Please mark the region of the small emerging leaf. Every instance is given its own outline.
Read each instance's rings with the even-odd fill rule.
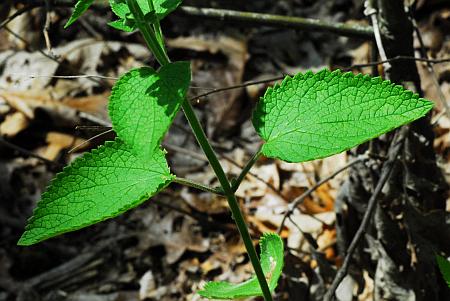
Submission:
[[[114,129],[122,140],[126,142],[133,151],[141,156],[145,157],[160,145],[160,141],[164,136],[174,119],[176,114],[179,110],[190,83],[191,75],[189,62],[176,62],[164,66],[157,72],[153,69],[149,67],[143,67],[129,71],[118,80],[113,88],[109,105],[109,113]]]
[[[153,0],[154,9],[159,20],[161,20],[171,12],[177,8],[182,1],[183,0]],[[125,19],[130,12],[126,0],[109,0],[112,11],[121,19]],[[144,15],[150,12],[150,9],[148,3],[149,0],[136,0],[141,9]]]
[[[284,263],[284,248],[282,240],[277,234],[271,233],[265,233],[260,241],[261,253],[260,259],[262,268],[269,286],[270,291],[273,292],[277,285]],[[204,297],[212,299],[234,299],[245,298],[255,296],[262,296],[262,292],[257,279],[256,276],[252,276],[250,279],[242,283],[234,284],[225,281],[215,282],[208,282],[203,289],[197,293]]]
[[[140,204],[169,184],[173,179],[166,162],[163,151],[157,147],[151,157],[144,160],[132,154],[123,142],[117,139],[113,142],[109,142],[95,150],[80,157],[58,174],[44,194],[18,243],[20,245],[30,245],[63,233],[79,229],[118,215]]]
[[[290,162],[300,162],[322,158],[339,153],[417,119],[425,115],[433,107],[432,103],[405,89],[388,81],[359,74],[355,76],[351,73],[343,73],[339,70],[332,72],[328,70],[323,70],[315,74],[309,72],[284,79],[281,84],[268,89],[256,108],[253,115],[253,125],[258,133],[266,142],[261,150],[265,156],[278,158]]]
[[[136,28],[135,26],[131,26],[127,24],[126,24],[125,20],[120,19],[118,20],[109,22],[108,25],[118,30],[121,30],[127,32],[133,32]]]
[[[74,10],[71,16],[65,25],[64,28],[66,28],[70,26],[72,24],[86,11],[87,11],[94,1],[95,0],[78,0],[78,1],[75,6]]]
[[[439,255],[436,255],[436,259],[440,270],[443,277],[449,287],[450,287],[450,262],[446,259],[443,257]]]

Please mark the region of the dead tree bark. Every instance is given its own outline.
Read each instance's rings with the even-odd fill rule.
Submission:
[[[362,282],[361,270],[366,269],[375,281],[374,300],[425,300],[429,301],[450,300],[450,294],[436,266],[434,253],[450,254],[450,228],[447,222],[445,209],[448,187],[440,169],[436,163],[436,156],[433,149],[433,141],[434,137],[429,116],[410,125],[408,135],[396,166],[379,199],[370,230],[354,255],[350,275]],[[380,165],[375,163],[369,166],[359,165],[353,168],[336,201],[336,207],[339,251],[344,256],[351,240],[357,229],[367,205],[368,200],[379,177]],[[373,3],[377,11],[377,19],[384,37],[383,45],[388,58],[400,55],[413,56],[413,27],[405,11],[404,0],[377,0]],[[421,94],[419,75],[414,61],[392,62],[391,67],[385,72],[391,81],[405,86]],[[371,151],[381,156],[386,156],[392,135],[387,135],[371,143]],[[357,148],[359,153],[367,151],[368,145]]]

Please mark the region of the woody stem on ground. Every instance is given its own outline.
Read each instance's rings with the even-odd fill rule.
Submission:
[[[245,246],[259,283],[265,301],[272,301],[271,293],[250,235],[234,192],[220,163],[199,121],[189,100],[185,99],[182,104],[182,108],[196,138],[200,146],[204,152],[219,181],[232,213],[232,216],[236,224]],[[148,46],[155,56],[159,63],[163,66],[169,64],[170,60],[165,53],[161,46],[157,41],[153,28],[146,22],[144,15],[136,0],[127,0],[130,10],[134,17],[137,25],[143,36]]]
[[[366,25],[350,24],[338,22],[330,22],[314,19],[297,17],[293,16],[288,16],[237,11],[213,8],[202,8],[183,5],[179,7],[175,13],[187,17],[201,18],[202,19],[207,18],[213,20],[217,20],[221,22],[226,21],[234,23],[240,23],[246,26],[264,26],[303,30],[333,33],[339,35],[364,39],[369,40],[373,40],[373,31],[371,27]],[[0,23],[0,28],[4,27],[8,23],[17,16],[36,7],[45,6],[45,0],[40,0],[28,1],[22,0],[17,2],[27,5]],[[71,0],[52,0],[53,7],[73,7],[73,1]],[[102,7],[107,4],[101,1],[97,1],[93,6]]]

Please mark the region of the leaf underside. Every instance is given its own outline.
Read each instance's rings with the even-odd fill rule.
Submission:
[[[284,248],[282,240],[277,234],[271,233],[265,233],[260,241],[261,253],[260,259],[262,268],[268,282],[269,288],[272,293],[275,290],[284,264]],[[255,296],[262,296],[262,292],[257,279],[255,275],[243,283],[235,284],[223,281],[217,282],[208,282],[203,289],[197,293],[204,297],[212,299],[237,299]]]
[[[414,93],[380,78],[372,78],[366,75],[355,75],[338,71],[323,70],[317,73],[308,72],[284,79],[281,84],[268,89],[258,104],[253,114],[253,125],[262,139],[266,141],[262,149],[263,154],[268,157],[278,158],[290,162],[300,162],[318,159],[342,152],[425,115],[434,106],[430,101],[420,98]]]
[[[134,153],[145,157],[152,153],[154,149],[159,147],[161,140],[164,136],[172,123],[184,99],[190,83],[191,75],[189,62],[175,62],[162,67],[158,72],[148,67],[143,67],[129,71],[118,80],[113,88],[109,103],[109,113],[114,129],[120,138],[131,147]]]
[[[450,261],[449,261],[445,258],[439,255],[436,255],[436,259],[440,270],[443,277],[449,287],[450,287]]]
[[[74,10],[71,16],[67,22],[64,26],[64,28],[67,28],[68,27],[76,21],[83,13],[87,11],[94,1],[95,0],[78,0],[78,1],[75,6]]]
[[[115,28],[126,31],[135,30],[131,27],[123,25],[123,21],[128,17],[131,17],[130,12],[126,0],[109,0],[110,5],[112,10],[120,19],[109,24]],[[153,0],[154,7],[158,20],[161,20],[171,12],[177,8],[182,1],[183,0]],[[136,0],[141,9],[144,15],[150,12],[148,4],[148,0]]]
[[[78,158],[61,172],[56,177],[43,195],[37,206],[32,217],[29,221],[25,231],[17,244],[22,245],[30,245],[63,233],[79,229],[118,215],[140,204],[169,184],[173,179],[166,162],[163,151],[157,148],[152,155],[144,160],[132,154],[127,146],[121,140],[116,139]]]

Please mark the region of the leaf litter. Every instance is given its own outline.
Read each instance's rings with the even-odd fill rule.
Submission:
[[[30,249],[18,249],[14,244],[27,216],[55,171],[54,167],[18,149],[13,150],[0,142],[0,235],[2,243],[0,247],[0,301],[13,297],[38,295],[44,300],[201,300],[194,292],[204,285],[202,279],[242,282],[252,274],[252,269],[227,210],[226,202],[219,197],[174,185],[154,203],[147,203],[122,217],[48,242]],[[123,42],[86,40],[85,34],[77,34],[74,42],[57,42],[53,50],[62,60],[58,62],[43,56],[6,35],[5,44],[20,50],[2,49],[0,81],[0,136],[27,151],[60,164],[66,164],[81,154],[82,150],[67,154],[69,148],[104,130],[96,121],[103,120],[106,125],[107,86],[113,83],[112,79],[77,78],[73,79],[50,77],[56,75],[90,74],[115,78],[131,68],[151,63],[143,46],[119,37]],[[368,44],[331,43],[331,39],[306,33],[285,33],[280,30],[259,30],[238,34],[228,29],[213,36],[203,34],[210,25],[203,25],[169,41],[171,51],[181,59],[194,58],[194,86],[210,89],[239,84],[244,80],[259,79],[284,72],[289,73],[299,66],[320,68],[327,59],[332,67],[346,67],[342,62],[365,63],[370,56]],[[274,159],[260,159],[237,192],[256,243],[261,232],[276,231],[290,202],[316,183],[346,163],[347,155],[341,154],[328,159],[298,164],[288,164]],[[294,262],[301,263],[302,268],[294,275],[288,269],[279,286],[283,289],[297,277],[318,297],[314,290],[322,287],[317,281],[323,263],[315,252],[322,252],[329,264],[340,264],[336,255],[333,204],[345,176],[344,172],[318,189],[296,210],[281,232]],[[257,88],[234,90],[199,100],[198,109],[219,153],[227,156],[234,164],[222,157],[221,162],[230,177],[237,176],[240,170],[234,163],[242,166],[260,145],[256,133],[247,129],[251,108],[267,85],[263,84]],[[433,58],[439,59],[448,57],[449,41],[441,38],[447,27],[445,9],[433,15],[433,21],[418,25],[428,35],[425,41]],[[435,148],[447,177],[450,173],[450,122],[439,103],[435,118]],[[185,161],[188,168],[178,170],[185,176],[209,185],[217,185],[209,168],[200,160],[193,161],[188,154],[169,151],[170,160]],[[18,21],[10,27],[27,38],[35,50],[41,29]],[[446,100],[450,97],[449,63],[434,65],[438,79]],[[418,63],[425,95],[429,99],[438,100],[436,89],[424,64]],[[262,37],[308,54],[287,57],[285,52],[268,52],[269,44],[254,42]],[[170,142],[200,154],[193,138],[181,130],[171,129],[176,135]],[[326,8],[312,5],[309,9],[319,17],[327,16]],[[358,300],[371,300],[369,284]],[[106,136],[85,146],[91,148],[112,137]],[[100,127],[94,131],[89,129],[74,130],[75,126]],[[311,237],[318,245],[313,251],[308,241]],[[346,285],[350,291],[358,285],[349,280]],[[191,97],[200,94],[201,89],[191,89]],[[300,40],[313,39],[315,43],[294,43]],[[32,284],[30,290],[24,291],[23,282]],[[304,8],[293,7],[292,11],[302,13]],[[186,126],[181,117],[175,123]],[[39,19],[35,9],[30,16]],[[229,141],[219,140],[223,136],[230,137]],[[283,12],[281,4],[274,9]],[[59,267],[63,274],[54,271]],[[177,172],[177,162],[172,169]]]

